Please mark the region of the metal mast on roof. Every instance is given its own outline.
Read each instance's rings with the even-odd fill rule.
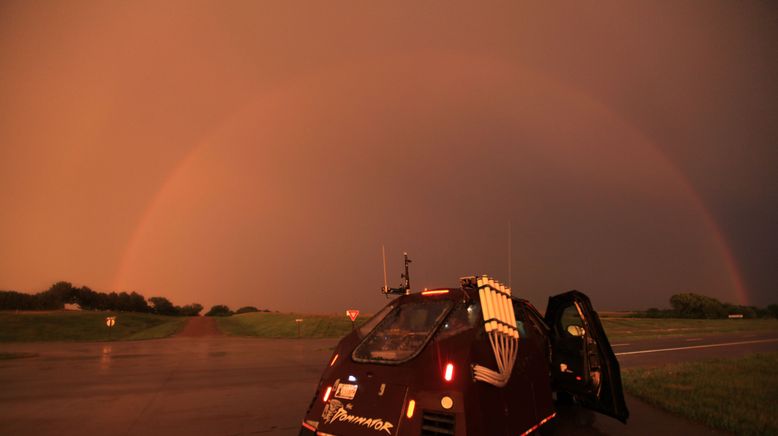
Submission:
[[[384,247],[382,245],[382,250],[384,274],[384,285],[381,290],[382,293],[387,296],[391,294],[400,295],[406,295],[410,294],[410,280],[409,265],[412,261],[408,257],[407,252],[404,252],[404,273],[400,275],[404,282],[399,288],[389,288],[387,283],[386,274],[386,259]]]

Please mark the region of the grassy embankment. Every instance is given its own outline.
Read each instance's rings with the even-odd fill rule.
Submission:
[[[185,317],[173,317],[136,313],[83,312],[54,311],[41,313],[29,312],[20,313],[8,312],[0,312],[0,342],[64,341],[99,341],[152,339],[170,336],[180,330],[186,321]],[[109,329],[105,323],[106,316],[116,316],[116,325]]]
[[[217,325],[224,333],[239,336],[248,336],[270,338],[296,338],[298,335],[296,319],[303,319],[300,328],[300,338],[336,338],[344,336],[352,330],[352,322],[344,316],[326,315],[294,314],[272,313],[247,313],[217,319]],[[360,315],[355,323],[357,327],[367,320],[369,316]]]
[[[601,320],[611,343],[627,339],[635,340],[679,336],[700,336],[741,332],[778,331],[778,319],[664,319],[642,318],[617,318],[603,317]]]
[[[716,428],[741,435],[778,435],[778,371],[778,351],[734,359],[721,359],[699,362],[668,365],[658,368],[637,368],[623,369],[622,374],[626,391],[660,408]]]

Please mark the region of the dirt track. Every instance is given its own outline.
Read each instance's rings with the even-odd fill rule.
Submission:
[[[191,317],[183,329],[175,337],[198,337],[217,336],[221,336],[222,332],[217,328],[215,318],[201,316]]]

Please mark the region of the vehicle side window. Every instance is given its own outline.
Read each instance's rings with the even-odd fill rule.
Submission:
[[[447,338],[474,327],[482,321],[480,308],[480,304],[474,303],[465,304],[461,302],[450,314],[446,320],[441,325],[436,337],[438,340]]]
[[[526,316],[524,312],[523,308],[519,302],[513,301],[514,310],[514,314],[516,319],[517,328],[519,332],[519,338],[528,338],[527,333],[528,334],[526,325]]]
[[[535,317],[531,311],[522,306],[521,309],[525,316],[526,320],[527,328],[531,333],[540,337],[545,337],[546,331],[542,328],[539,320]]]

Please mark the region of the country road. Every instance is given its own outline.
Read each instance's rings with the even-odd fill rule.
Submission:
[[[242,338],[217,335],[209,321],[188,326],[177,337],[159,340],[97,343],[0,343],[0,352],[19,352],[36,353],[37,357],[0,361],[0,434],[71,435],[110,433],[114,435],[237,435],[242,434],[295,435],[336,339],[284,340]],[[758,351],[778,350],[777,333],[655,340],[613,344],[623,367],[651,365],[713,357],[730,357]],[[633,398],[627,398],[632,415],[628,426],[600,416],[592,429],[574,427],[574,420],[561,410],[559,421],[560,434],[623,435],[659,434],[671,429],[675,435],[717,434],[705,428],[647,406]]]

